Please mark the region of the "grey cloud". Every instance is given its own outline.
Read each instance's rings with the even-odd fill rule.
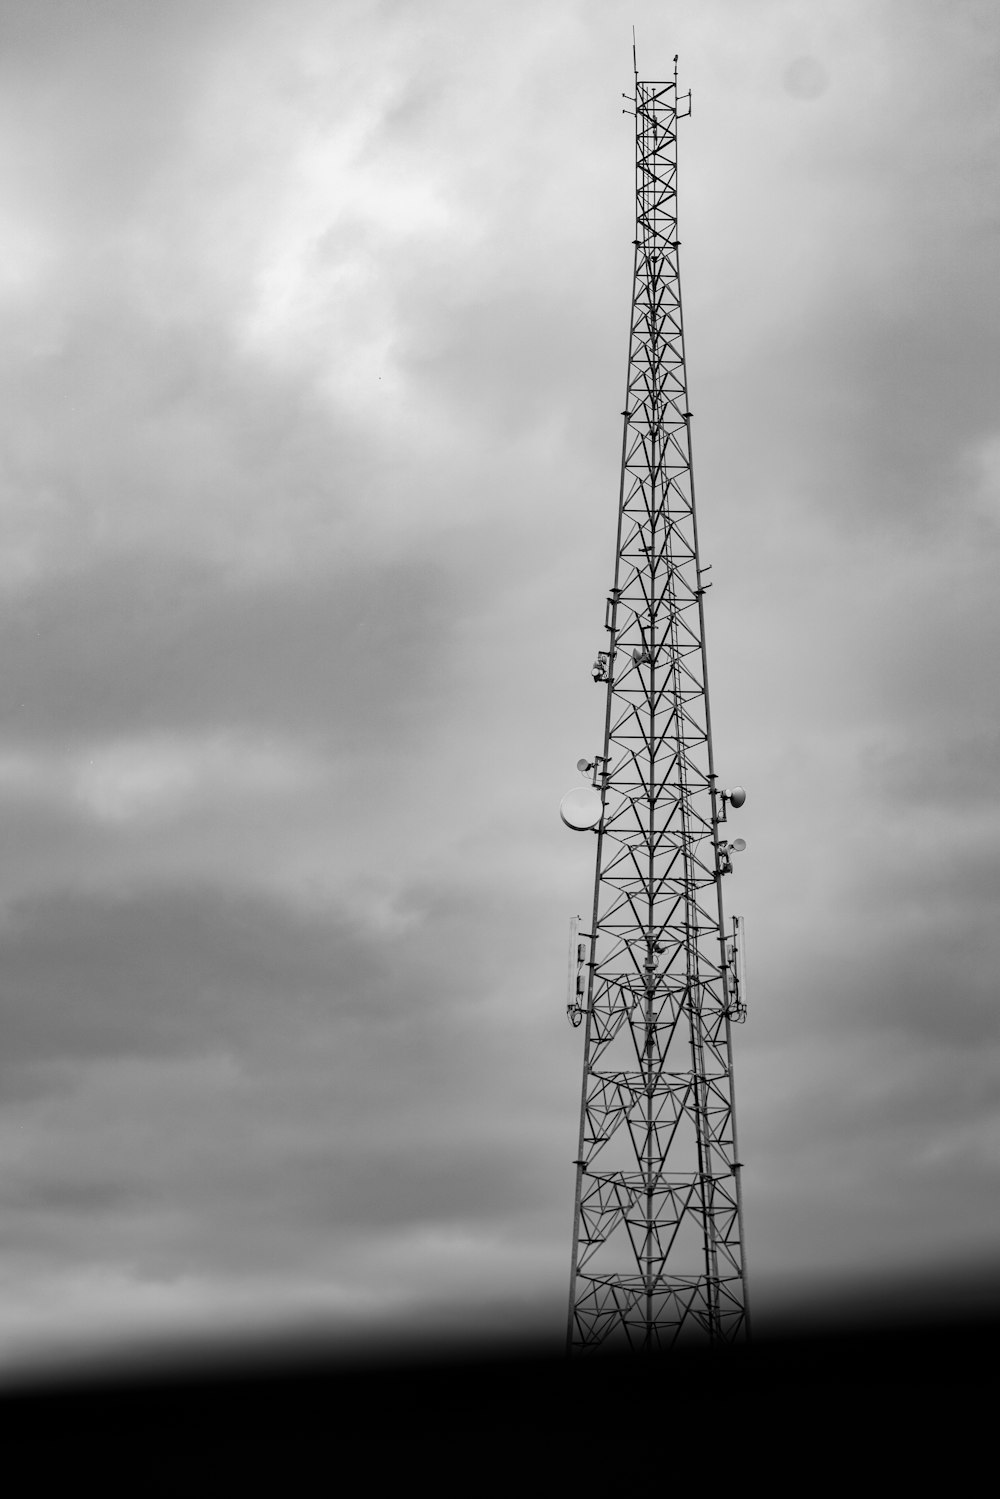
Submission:
[[[372,1026],[384,1021],[395,991],[384,954],[386,945],[363,939],[353,925],[329,911],[311,919],[254,894],[208,888],[149,888],[127,895],[51,891],[7,909],[3,929],[2,1021],[6,1039],[5,1066],[62,1059],[199,1054],[233,1050],[252,1064],[256,1037],[333,1026],[344,1013],[363,1014]]]
[[[3,921],[5,1066],[88,1059],[231,1055],[247,1069],[303,1059],[300,1047],[331,1058],[346,1035],[363,1056],[370,1045],[392,1046],[394,1067],[367,1078],[363,1067],[340,1078],[353,1096],[385,1101],[396,1086],[401,1047],[424,1072],[416,1092],[439,1088],[450,1075],[458,1093],[475,1085],[456,1058],[473,1044],[485,1001],[518,988],[531,975],[532,957],[489,937],[516,924],[529,897],[512,902],[510,892],[472,874],[464,887],[410,882],[401,899],[407,922],[394,932],[364,932],[356,918],[323,903],[310,910],[237,886],[146,884],[130,892],[54,890],[9,904]],[[509,1043],[492,1041],[492,1060],[498,1063]],[[521,1016],[527,1038],[534,1024]]]
[[[840,919],[863,933],[863,964],[848,955],[840,966],[843,997],[855,1017],[866,1016],[875,1023],[895,1023],[910,1034],[938,1042],[985,1043],[997,1034],[997,965],[1000,943],[990,919],[1000,893],[1000,863],[994,850],[971,846],[961,836],[903,867],[889,857],[880,871],[860,871],[852,903],[855,921],[848,912]]]
[[[125,299],[136,267],[123,268],[123,242],[136,239],[134,231],[184,153],[213,71],[233,48],[232,26],[238,15],[247,37],[262,6],[222,0],[207,7],[181,0],[165,8],[150,0],[94,0],[82,7],[69,0],[7,0],[0,18],[0,68],[7,140],[16,142],[16,172],[3,184],[19,209],[46,231],[41,263],[53,256],[58,272],[46,282],[44,298],[30,309],[35,338],[46,344],[51,324],[82,310],[72,302],[84,286]]]
[[[456,620],[466,602],[454,573],[420,557],[335,575],[228,587],[215,570],[175,560],[125,558],[52,580],[51,585],[6,602],[10,649],[4,667],[8,733],[13,739],[54,738],[198,725],[285,727],[296,733],[325,736],[353,751],[403,729],[419,734],[421,720],[446,687]]]
[[[121,1109],[119,1135],[105,1140],[101,1161],[70,1143],[33,1164],[30,1175],[14,1174],[0,1193],[5,1215],[2,1246],[9,1257],[32,1253],[52,1267],[69,1262],[79,1266],[127,1259],[140,1279],[174,1278],[192,1274],[240,1279],[275,1271],[321,1270],[331,1234],[343,1248],[384,1233],[415,1232],[442,1224],[487,1226],[528,1212],[542,1200],[540,1183],[532,1184],[520,1154],[482,1143],[447,1148],[410,1139],[393,1154],[378,1148],[360,1154],[357,1139],[346,1138],[335,1106],[324,1121],[326,1138],[317,1142],[315,1118],[298,1114],[293,1091],[287,1094],[280,1120],[254,1109],[252,1096],[237,1103],[194,1095],[188,1104],[196,1128],[177,1127],[169,1170],[149,1170],[156,1132],[172,1130],[168,1108],[131,1103]],[[86,1109],[73,1111],[77,1128],[94,1130]]]
[[[410,935],[363,941],[354,926],[327,911],[307,917],[235,891],[158,889],[128,898],[48,897],[9,914],[4,939],[3,1027],[7,1039],[2,1074],[20,1079],[18,1097],[3,1089],[7,1130],[24,1133],[26,1148],[3,1187],[5,1253],[52,1266],[128,1261],[140,1278],[221,1274],[236,1277],[323,1263],[331,1233],[341,1247],[370,1235],[452,1223],[512,1226],[549,1205],[552,1167],[531,1123],[552,1082],[543,1056],[532,1057],[537,1026],[509,999],[510,1020],[483,1018],[483,999],[524,983],[531,961],[490,940],[481,901],[427,890],[413,894],[426,915]],[[24,1080],[33,1074],[38,1090],[26,1094]]]
[[[864,768],[881,803],[891,804],[902,818],[922,819],[928,810],[945,807],[958,811],[976,804],[987,810],[995,798],[1000,760],[1000,729],[988,722],[971,728],[964,723],[949,724],[921,724],[872,746],[864,755]],[[972,642],[985,663],[991,654],[978,638]],[[990,707],[983,703],[981,710],[988,716]],[[962,659],[956,652],[953,661]]]
[[[789,101],[785,129],[732,143],[758,190],[733,206],[744,215],[737,252],[721,265],[708,235],[697,246],[710,271],[737,279],[736,286],[705,285],[692,350],[699,417],[711,410],[714,435],[742,450],[743,481],[763,522],[774,490],[788,494],[796,512],[815,509],[833,535],[878,548],[931,531],[940,535],[969,519],[968,450],[996,430],[1000,334],[993,287],[998,241],[994,78],[998,48],[995,24],[984,12],[967,8],[939,27],[917,23],[913,12],[886,5],[870,18],[880,62],[867,68],[827,59],[835,85],[807,111]],[[927,87],[945,88],[955,107],[942,119],[924,107]],[[750,385],[725,379],[725,371],[745,338]]]
[[[797,372],[802,351],[786,361],[773,360],[772,409],[782,413],[781,430],[793,438],[789,456],[796,469],[789,479],[822,508],[829,524],[866,535],[888,520],[909,530],[923,524],[945,531],[968,510],[967,454],[977,444],[996,430],[996,370],[1000,356],[1000,330],[982,318],[982,305],[991,274],[980,267],[955,268],[969,282],[962,306],[942,304],[935,274],[918,261],[905,274],[912,300],[908,313],[887,316],[869,302],[830,310],[828,324],[810,334],[815,341],[815,377],[804,390]]]
[[[102,288],[67,315],[68,327],[52,332],[51,346],[9,362],[5,383],[12,423],[3,448],[6,502],[24,507],[15,541],[34,550],[43,567],[72,568],[112,551],[171,550],[218,559],[239,551],[258,532],[279,556],[290,532],[304,524],[313,531],[311,551],[336,549],[345,518],[380,486],[365,434],[319,405],[305,376],[275,373],[240,358],[209,307],[171,326],[156,325],[124,295]]]

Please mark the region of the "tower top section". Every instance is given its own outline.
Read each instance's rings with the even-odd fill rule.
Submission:
[[[678,117],[684,117],[690,113],[691,99],[690,91],[684,96],[679,96],[678,63],[679,58],[676,53],[673,58],[673,76],[669,79],[655,80],[649,79],[640,81],[636,58],[635,32],[633,27],[633,68],[635,91],[634,95],[622,95],[634,104],[638,98],[641,90],[652,91],[651,97],[661,102],[666,100],[665,90],[673,90],[675,104],[687,106],[679,110]],[[635,113],[635,109],[624,112]]]

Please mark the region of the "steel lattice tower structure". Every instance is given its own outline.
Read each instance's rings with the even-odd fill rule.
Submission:
[[[577,768],[592,771],[592,788],[569,794],[592,802],[592,815],[565,821],[597,831],[595,892],[588,944],[571,935],[570,1018],[584,1025],[584,1060],[570,1297],[569,1344],[574,1351],[605,1344],[653,1350],[690,1341],[730,1343],[749,1334],[730,1027],[745,1014],[737,941],[741,923],[725,926],[721,885],[735,847],[722,836],[728,805],[740,806],[745,793],[718,787],[713,757],[704,627],[705,572],[699,558],[682,316],[677,219],[677,123],[690,109],[690,95],[678,98],[675,60],[673,81],[635,82],[636,214],[634,278],[614,584],[605,607],[606,646],[594,664],[594,679],[607,684],[603,753]]]

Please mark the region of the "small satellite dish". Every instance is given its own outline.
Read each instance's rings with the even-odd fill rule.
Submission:
[[[601,820],[603,809],[601,795],[594,787],[582,786],[571,789],[563,798],[559,810],[560,818],[566,826],[573,830],[585,831],[595,828]]]
[[[746,792],[744,788],[737,786],[725,793],[733,808],[739,808],[745,803],[746,797]]]
[[[581,758],[576,763],[576,768],[581,774],[585,774],[593,768],[593,762],[588,761],[586,758]]]
[[[745,850],[747,845],[745,840],[741,838],[736,838],[730,845],[731,849],[736,852],[741,852]]]

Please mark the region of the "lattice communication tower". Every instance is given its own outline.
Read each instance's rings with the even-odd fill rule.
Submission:
[[[568,1341],[571,1351],[618,1345],[650,1350],[691,1342],[731,1343],[749,1335],[742,1206],[734,1101],[731,1025],[745,1017],[741,922],[725,927],[721,882],[744,843],[724,837],[728,808],[741,806],[745,792],[718,786],[713,757],[704,628],[705,567],[699,560],[682,316],[677,223],[677,122],[690,112],[690,94],[678,98],[676,60],[671,82],[634,82],[636,177],[635,261],[614,584],[606,601],[606,642],[593,666],[594,679],[607,685],[603,752],[578,766],[592,781],[564,797],[562,816],[568,826],[597,832],[594,900],[589,932],[571,928],[569,1016],[584,1028],[583,1086],[577,1167]]]

